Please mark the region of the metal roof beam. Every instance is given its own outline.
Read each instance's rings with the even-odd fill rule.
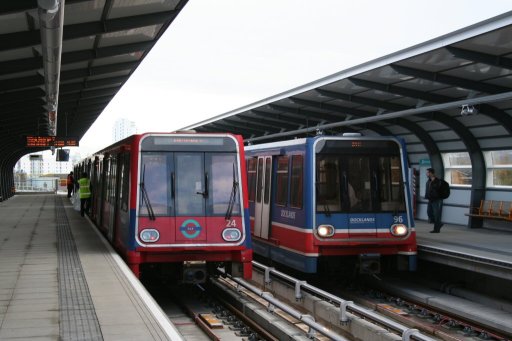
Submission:
[[[233,116],[228,119],[233,120],[239,123],[244,124],[244,123],[251,127],[258,127],[262,129],[268,129],[275,130],[280,127],[285,128],[280,125],[276,125],[275,123],[269,122],[261,118],[253,118],[239,115],[237,116]],[[289,127],[296,128],[296,126],[286,125]]]
[[[233,127],[245,130],[252,130],[252,131],[261,133],[266,134],[279,131],[279,129],[275,129],[262,128],[264,129],[257,128],[252,125],[248,126],[250,125],[239,124],[240,122],[235,121],[230,118],[231,119],[224,119],[214,123],[226,124]]]
[[[75,93],[73,96],[68,96],[70,97],[65,98],[65,101],[61,101],[61,103],[67,103],[67,105],[73,107],[79,105],[87,104],[102,103],[108,103],[112,100],[112,96],[107,94],[108,95],[95,97],[94,98],[82,99],[78,97],[77,97]]]
[[[40,86],[44,86],[44,77],[39,74],[38,75],[30,76],[19,78],[15,78],[7,79],[0,81],[0,91],[7,91],[11,92],[19,89],[23,89]]]
[[[332,91],[323,90],[319,89],[314,89],[319,93],[324,96],[337,99],[340,99],[351,102],[384,109],[392,111],[397,111],[406,109],[407,107],[402,105],[370,99],[368,98],[364,98],[360,96],[349,95]]]
[[[63,100],[68,102],[74,100],[84,99],[88,99],[97,97],[108,96],[113,97],[117,92],[120,88],[121,87],[114,87],[105,89],[97,90],[86,90],[79,92],[71,93],[60,96]]]
[[[62,54],[61,65],[62,65],[86,61],[97,58],[103,58],[143,51],[150,49],[155,42],[153,41],[146,42],[127,44],[88,50],[75,51]],[[9,61],[4,62],[0,62],[0,75],[13,74],[15,73],[42,69],[42,57],[31,57],[33,58],[28,58]]]
[[[291,129],[295,129],[298,127],[303,125],[297,122],[292,122],[289,120],[285,120],[277,118],[275,114],[267,113],[260,111],[256,110],[252,110],[249,112],[237,115],[240,117],[249,122],[261,122],[275,127],[277,123],[277,126]]]
[[[497,85],[474,81],[457,77],[446,75],[439,73],[426,71],[408,67],[401,66],[396,64],[390,64],[390,67],[401,74],[445,84],[447,85],[454,86],[485,93],[492,94],[504,93],[510,91],[512,88],[503,87]]]
[[[18,0],[14,1],[0,1],[0,14],[17,13],[32,10],[37,8],[37,0]],[[66,5],[71,5],[69,4],[91,1],[89,0],[66,0]]]
[[[375,114],[364,111],[357,109],[325,103],[326,102],[318,102],[290,97],[289,99],[298,104],[311,107],[315,107],[321,109],[334,113],[338,118],[336,119],[346,119],[346,116],[350,116],[367,117],[372,116]],[[335,114],[337,114],[341,114],[344,116],[339,116]]]
[[[139,62],[126,62],[124,63],[120,63],[88,68],[73,70],[65,71],[61,72],[61,81],[65,81],[80,78],[99,75],[107,74],[125,70],[130,71],[136,68]]]
[[[320,118],[316,118],[313,116],[306,116],[297,114],[287,111],[281,111],[280,113],[276,114],[271,114],[276,116],[278,119],[293,120],[297,125],[302,126],[310,121],[316,122],[320,122],[325,121]],[[251,112],[258,113],[270,114],[264,111],[252,109]],[[309,113],[309,115],[314,115],[311,113]],[[280,110],[278,109],[274,108],[276,109],[274,110]]]
[[[44,97],[36,97],[38,98],[30,99],[27,98],[27,100],[20,103],[14,103],[0,104],[0,113],[1,113],[0,117],[2,117],[4,114],[9,112],[24,111],[26,110],[29,111],[35,108],[43,108],[43,105],[47,103],[46,102],[43,98]]]
[[[80,24],[65,25],[63,32],[63,41],[86,37],[94,35],[103,34],[133,29],[154,25],[161,24],[173,19],[179,11],[168,11],[164,12],[126,17],[101,21],[84,23]],[[4,51],[14,49],[33,46],[40,44],[40,34],[38,30],[36,31],[27,31],[4,34],[0,35],[0,40],[2,43],[0,46],[0,51]]]
[[[207,125],[208,127],[205,126],[206,130],[207,128],[209,132],[230,132],[235,134],[244,135],[250,135],[256,133],[258,133],[253,131],[253,130],[246,127],[241,128],[228,125],[220,124],[222,123],[214,122],[216,123],[211,123]]]
[[[319,117],[327,114],[323,114],[298,108],[293,108],[280,105],[272,104],[268,104],[268,108],[269,107],[275,110],[283,112],[278,115],[285,115],[291,119],[295,119],[302,120],[307,123],[309,121],[320,122],[326,119]],[[255,112],[254,108],[252,111]]]
[[[500,56],[488,54],[480,52],[469,50],[451,46],[446,46],[445,49],[452,53],[455,57],[489,65],[508,69],[512,69],[512,59]]]
[[[250,139],[255,141],[263,139],[286,136],[299,133],[305,133],[310,132],[318,128],[323,129],[329,129],[342,126],[354,126],[370,122],[382,121],[394,119],[402,117],[427,113],[443,114],[437,112],[442,110],[459,107],[463,105],[476,105],[482,103],[490,103],[512,99],[512,91],[501,94],[491,95],[457,101],[447,103],[439,104],[401,111],[399,112],[389,113],[363,118],[359,118],[332,123],[322,125],[318,127],[311,127],[300,129],[293,131],[280,133],[258,138]]]
[[[6,93],[0,95],[0,103],[4,104],[9,103],[23,102],[30,99],[39,98],[46,98],[46,93],[43,89],[39,88],[34,88],[29,90],[22,90]]]
[[[60,90],[61,93],[68,93],[73,92],[80,91],[84,89],[91,89],[100,87],[111,86],[118,86],[119,83],[123,84],[129,77],[128,75],[126,76],[114,77],[88,81],[64,84],[61,85]]]
[[[381,83],[360,79],[353,77],[348,78],[351,82],[357,86],[364,87],[385,92],[399,95],[411,98],[424,100],[425,101],[435,103],[441,103],[448,102],[453,100],[453,98],[447,96],[420,91],[406,88],[390,84]]]
[[[352,77],[350,79],[355,85],[375,89],[386,92],[400,95],[435,103],[445,103],[453,101],[457,99],[451,97],[423,92],[415,90],[406,89],[397,86],[357,79]],[[505,111],[488,104],[479,104],[479,112],[492,118],[501,124],[512,135],[512,122],[509,115]]]

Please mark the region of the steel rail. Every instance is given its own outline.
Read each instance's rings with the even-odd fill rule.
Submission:
[[[306,290],[314,294],[319,297],[329,301],[334,302],[340,305],[340,322],[345,323],[349,322],[349,318],[346,314],[347,310],[353,312],[370,320],[386,327],[398,333],[402,336],[402,340],[405,341],[412,339],[420,341],[437,341],[435,339],[423,334],[416,329],[413,329],[394,321],[379,314],[357,305],[352,302],[343,299],[311,285],[304,281],[302,281],[269,267],[255,261],[253,261],[253,266],[262,270],[265,272],[265,282],[270,283],[270,274],[271,274],[284,280],[295,284],[295,291],[296,299],[302,299],[301,288]]]
[[[228,275],[224,271],[218,270],[228,276],[229,279],[248,290],[262,298],[273,306],[277,307],[291,316],[305,324],[310,327],[310,331],[308,333],[308,337],[313,335],[311,329],[333,340],[338,341],[349,341],[348,339],[341,336],[328,329],[324,326],[314,321],[314,319],[311,315],[303,314],[297,310],[292,308],[286,304],[275,298],[273,296],[271,293],[263,291],[251,284],[242,279]],[[270,305],[269,307],[271,310],[272,308]]]

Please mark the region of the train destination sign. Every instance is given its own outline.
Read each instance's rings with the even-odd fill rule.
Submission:
[[[29,147],[79,147],[79,142],[78,138],[74,137],[42,136],[26,136],[26,146]]]

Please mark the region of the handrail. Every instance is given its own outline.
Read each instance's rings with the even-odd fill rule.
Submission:
[[[320,333],[325,336],[333,340],[342,341],[348,341],[348,339],[341,336],[329,330],[324,326],[314,321],[314,318],[310,315],[302,313],[294,309],[277,299],[273,297],[271,293],[263,291],[252,285],[244,280],[237,277],[230,276],[220,269],[217,269],[226,275],[233,281],[262,298],[270,304],[269,309],[273,309],[272,305],[277,307],[291,316],[305,324],[310,328],[308,335],[312,335],[314,334],[313,330]]]
[[[327,292],[311,285],[304,281],[302,281],[269,267],[255,261],[252,261],[253,266],[262,270],[265,272],[265,283],[270,283],[270,274],[295,284],[295,291],[296,299],[302,298],[301,289],[302,288],[316,295],[321,298],[334,302],[340,305],[340,323],[348,323],[349,319],[346,314],[348,310],[356,313],[372,321],[389,328],[398,333],[402,336],[402,340],[407,341],[411,339],[422,341],[434,341],[437,340],[423,334],[416,329],[412,329],[406,326],[396,322],[379,314],[354,304],[352,301],[348,301]]]

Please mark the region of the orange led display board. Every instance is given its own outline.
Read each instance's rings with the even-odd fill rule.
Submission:
[[[26,147],[78,147],[79,143],[78,139],[73,137],[67,137],[45,136],[26,136]]]

